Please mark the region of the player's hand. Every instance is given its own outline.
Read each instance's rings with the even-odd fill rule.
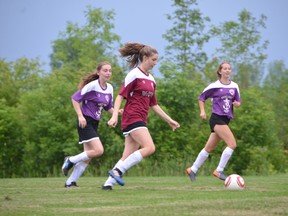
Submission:
[[[110,127],[116,127],[116,126],[118,122],[118,118],[116,118],[112,116],[112,118],[107,122]]]
[[[173,120],[169,121],[168,123],[172,129],[174,131],[181,126],[180,125],[178,122],[177,122]]]
[[[78,119],[80,129],[81,128],[85,128],[87,124],[87,123],[86,119],[82,116],[79,116]]]
[[[237,101],[233,101],[232,103],[235,108],[238,108],[241,104],[241,103]]]
[[[204,120],[206,120],[207,117],[205,112],[201,112],[200,115],[200,117]]]

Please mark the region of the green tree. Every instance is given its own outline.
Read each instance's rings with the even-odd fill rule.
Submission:
[[[266,50],[269,43],[268,41],[262,41],[261,30],[266,28],[265,22],[267,18],[265,15],[261,15],[259,20],[252,16],[251,12],[244,9],[239,14],[238,22],[232,21],[227,21],[219,25],[218,27],[214,26],[211,30],[212,35],[219,39],[220,43],[220,47],[216,49],[214,56],[221,60],[226,60],[230,62],[234,66],[235,78],[243,89],[260,83],[264,71],[262,65],[267,56],[264,52]]]
[[[78,72],[90,72],[94,71],[97,63],[103,61],[109,61],[113,64],[114,68],[118,65],[115,53],[115,49],[119,47],[119,43],[120,37],[116,34],[112,32],[114,25],[112,22],[115,15],[113,11],[104,11],[99,8],[93,8],[88,6],[84,14],[87,18],[87,22],[84,26],[80,26],[76,23],[68,22],[67,24],[66,31],[61,33],[58,39],[52,42],[53,53],[50,55],[51,61],[51,67],[54,73],[62,73],[67,77],[67,81],[77,81],[84,75]]]
[[[275,113],[279,139],[284,143],[285,149],[287,153],[288,147],[288,133],[287,135],[288,127],[288,114],[287,116],[288,110],[288,70],[285,65],[283,61],[273,61],[269,66],[268,70],[268,74],[265,79],[263,89],[268,102],[272,104],[273,112]]]
[[[25,93],[30,91],[38,87],[38,82],[41,76],[44,72],[40,69],[41,65],[39,63],[38,59],[34,60],[29,60],[26,58],[21,58],[13,62],[7,62],[3,59],[0,59],[0,98],[4,98],[8,106],[16,106],[19,101],[20,96]]]
[[[0,147],[1,151],[0,156],[0,166],[1,172],[0,177],[16,177],[20,176],[24,173],[22,169],[23,161],[22,162],[24,145],[23,128],[21,124],[23,114],[25,115],[19,107],[21,97],[37,88],[43,72],[40,68],[39,60],[29,60],[25,58],[21,58],[13,62],[7,62],[3,59],[0,59],[0,131]],[[29,124],[25,121],[24,128]]]
[[[23,173],[21,169],[22,165],[23,145],[22,127],[19,123],[19,110],[15,107],[8,106],[4,99],[0,99],[1,108],[0,109],[0,150],[1,148],[0,155],[0,178],[4,178],[17,177],[22,175]]]
[[[178,65],[178,67],[182,69],[182,71],[188,71],[192,74],[201,69],[205,64],[207,60],[207,56],[203,49],[204,44],[208,42],[209,38],[209,34],[205,30],[205,24],[211,20],[207,17],[203,17],[203,16],[199,9],[191,8],[198,4],[196,0],[175,0],[173,5],[176,9],[172,15],[167,15],[168,20],[173,21],[173,27],[166,32],[162,37],[167,40],[169,44],[165,49],[165,53],[167,57],[168,61],[173,62]]]
[[[237,147],[231,159],[229,166],[231,168],[238,173],[243,173],[248,175],[267,174],[272,174],[276,172],[284,172],[287,162],[284,157],[283,144],[277,135],[277,125],[274,112],[271,112],[272,104],[267,103],[267,99],[257,87],[251,88],[241,92],[242,106],[236,110],[235,123],[231,122],[231,127],[235,134],[237,142]]]

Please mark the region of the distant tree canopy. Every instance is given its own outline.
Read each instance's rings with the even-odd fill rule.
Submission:
[[[239,85],[243,105],[235,111],[235,119],[231,123],[231,127],[236,136],[238,147],[235,151],[227,167],[227,172],[254,175],[265,175],[287,171],[287,106],[287,69],[281,60],[270,63],[267,76],[262,84],[263,62],[266,56],[264,52],[269,42],[262,42],[260,30],[265,27],[265,15],[256,20],[247,10],[240,11],[238,22],[228,21],[217,26],[209,27],[210,18],[203,16],[195,0],[185,1],[172,1],[176,11],[167,17],[174,24],[164,37],[168,42],[167,55],[160,67],[163,78],[156,78],[157,86],[156,92],[158,101],[161,107],[182,125],[173,133],[168,125],[152,112],[149,115],[148,125],[157,149],[156,153],[129,171],[128,175],[184,175],[184,171],[193,161],[206,142],[210,132],[207,121],[202,121],[199,116],[198,97],[207,84],[217,79],[216,69],[223,55],[231,57],[232,66],[235,74],[234,79]],[[121,65],[115,53],[120,46],[120,37],[113,32],[114,12],[88,7],[85,13],[88,22],[83,26],[68,22],[66,30],[52,43],[51,72],[43,72],[38,59],[31,60],[23,58],[11,63],[0,58],[0,160],[1,178],[12,177],[60,176],[64,156],[77,154],[83,150],[82,145],[78,145],[78,137],[76,129],[76,115],[71,103],[71,96],[76,90],[81,78],[94,70],[100,61],[111,61],[113,68],[112,82],[116,95],[125,76],[126,67]],[[101,158],[94,159],[85,175],[105,175],[120,157],[122,153],[124,139],[119,125],[115,128],[110,128],[106,125],[110,115],[105,112],[99,126],[99,134],[106,151]],[[209,174],[217,165],[224,145],[219,145],[199,172],[204,175]],[[219,39],[221,46],[212,58],[204,51],[203,46],[214,38]],[[207,114],[212,112],[208,103]]]

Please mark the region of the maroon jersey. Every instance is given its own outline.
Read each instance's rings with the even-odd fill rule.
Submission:
[[[158,104],[155,94],[156,83],[154,78],[151,74],[141,71],[140,68],[135,68],[129,72],[126,77],[124,83],[123,83],[119,92],[119,95],[123,96],[127,100],[125,105],[124,110],[122,117],[122,130],[126,128],[130,124],[140,121],[147,122],[149,107],[153,106]]]

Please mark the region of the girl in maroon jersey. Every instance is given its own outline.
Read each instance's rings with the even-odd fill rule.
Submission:
[[[127,61],[131,70],[127,75],[115,100],[113,113],[111,118],[108,122],[109,126],[116,127],[118,120],[118,111],[124,98],[127,100],[123,111],[121,128],[125,137],[125,147],[121,159],[116,164],[113,169],[108,172],[109,177],[101,189],[110,190],[116,182],[123,186],[125,183],[121,176],[130,168],[155,152],[155,146],[148,129],[146,126],[149,107],[165,121],[170,125],[173,131],[180,127],[179,123],[170,118],[161,108],[158,104],[155,93],[156,83],[153,76],[148,72],[156,65],[158,58],[158,53],[156,49],[150,46],[138,43],[128,43],[118,50],[122,57],[127,57]]]

